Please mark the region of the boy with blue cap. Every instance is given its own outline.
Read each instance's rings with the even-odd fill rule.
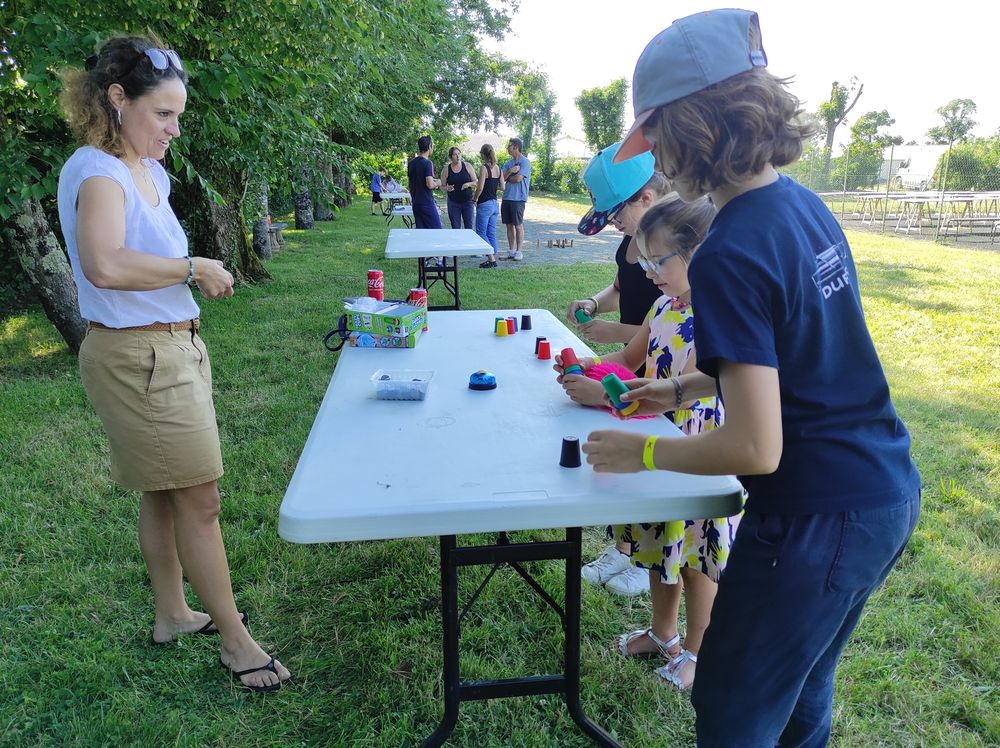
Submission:
[[[583,449],[597,472],[632,472],[646,468],[705,474],[738,473],[749,494],[745,514],[721,582],[701,651],[692,698],[699,746],[825,746],[830,737],[835,667],[868,599],[898,559],[917,522],[921,479],[910,457],[910,436],[894,409],[886,379],[865,322],[852,255],[839,224],[816,195],[775,170],[796,160],[811,129],[799,123],[799,101],[768,71],[756,12],[726,8],[677,20],[649,43],[637,62],[633,85],[636,122],[616,155],[622,159],[651,149],[681,198],[691,201],[708,194],[719,211],[688,271],[699,322],[694,331],[698,372],[664,381],[627,383],[634,389],[621,399],[643,401],[638,413],[662,412],[685,400],[720,391],[728,416],[722,428],[677,441],[610,430],[594,432]]]
[[[619,311],[619,322],[596,318],[580,326],[580,331],[591,341],[602,343],[627,343],[640,331],[650,309],[661,293],[637,263],[632,238],[642,217],[652,204],[669,191],[669,185],[663,175],[655,171],[654,157],[648,152],[616,164],[613,159],[622,143],[618,142],[600,151],[592,158],[582,176],[591,196],[592,208],[579,222],[578,229],[581,234],[593,236],[609,225],[616,227],[624,236],[616,252],[617,271],[613,283],[588,298],[574,300],[569,304],[566,315],[568,322],[578,325],[575,315],[579,308],[592,318],[601,313]],[[581,573],[584,580],[618,595],[635,596],[649,592],[649,574],[630,563],[630,545],[623,541],[608,545],[595,560],[583,566]],[[584,405],[603,405],[604,390],[600,382],[580,376],[565,386],[567,393],[574,401]]]

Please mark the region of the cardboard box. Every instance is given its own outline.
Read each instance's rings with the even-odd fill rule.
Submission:
[[[425,307],[414,306],[398,301],[379,302],[379,306],[371,312],[345,310],[346,328],[351,331],[406,338],[415,332],[420,332],[426,324],[427,311]],[[410,346],[382,346],[385,347],[414,347]],[[346,299],[347,302],[352,302],[356,299]]]
[[[415,348],[418,341],[422,334],[422,329],[418,327],[415,331],[405,336],[385,335],[363,332],[350,332],[348,340],[351,347],[381,348]]]

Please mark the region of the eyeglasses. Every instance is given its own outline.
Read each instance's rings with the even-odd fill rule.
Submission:
[[[144,57],[148,59],[154,69],[161,72],[173,68],[176,72],[184,73],[184,68],[178,54],[173,50],[166,50],[158,48],[149,48],[139,54],[130,69],[122,75],[122,78],[130,74]]]
[[[654,272],[659,273],[667,261],[681,253],[675,252],[652,261],[648,260],[641,255],[637,256],[637,262],[642,270],[645,272],[649,272],[651,268],[655,268]]]

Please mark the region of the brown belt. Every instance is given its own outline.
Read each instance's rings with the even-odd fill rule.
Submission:
[[[109,327],[94,321],[89,322],[88,329],[97,329],[115,331],[170,331],[168,332],[196,330],[197,332],[200,328],[200,319],[193,319],[180,322],[170,323],[155,322],[147,325],[118,328]]]

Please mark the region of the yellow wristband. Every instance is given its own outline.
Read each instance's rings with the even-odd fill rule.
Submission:
[[[643,463],[647,470],[655,470],[657,469],[654,463],[653,456],[655,444],[659,437],[655,435],[648,437],[645,442],[643,450]]]
[[[597,365],[601,363],[601,359],[597,356],[593,356],[591,357],[592,365]]]

